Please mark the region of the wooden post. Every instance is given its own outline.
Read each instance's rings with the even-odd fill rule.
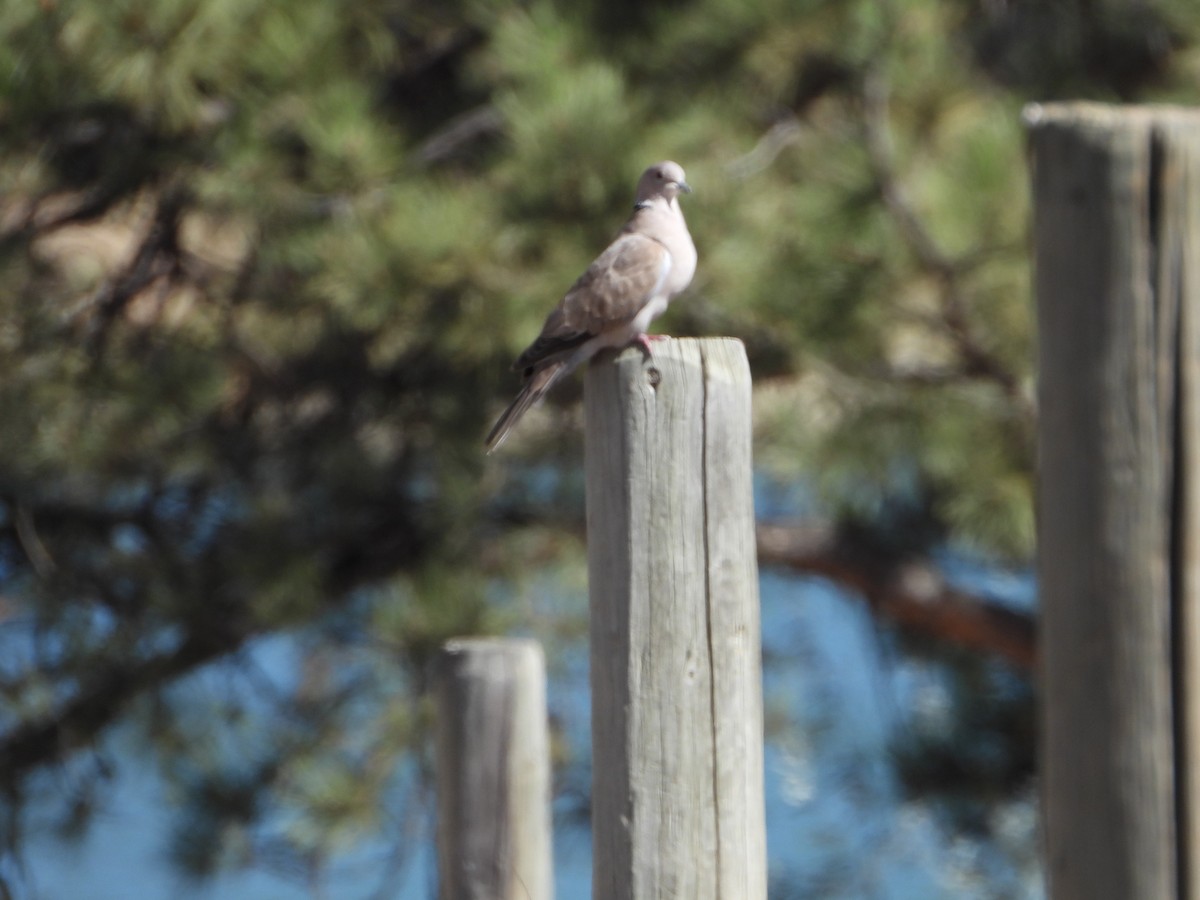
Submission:
[[[684,898],[691,900],[766,900],[766,876],[760,633],[751,472],[751,384],[744,349],[735,339],[657,341],[648,363],[637,348],[590,366],[586,381],[586,486],[590,596],[593,747],[593,897],[608,900]]]
[[[1200,899],[1200,115],[1194,114],[1187,120],[1178,120],[1171,126],[1162,177],[1167,190],[1160,213],[1167,238],[1161,251],[1159,292],[1177,294],[1179,309],[1179,342],[1175,460],[1176,494],[1174,512],[1173,579],[1176,716],[1176,756],[1180,798],[1176,808],[1179,819],[1181,900]]]
[[[1112,108],[1088,103],[1027,108],[1032,149],[1039,347],[1039,541],[1041,713],[1041,766],[1049,894],[1055,898],[1197,898],[1197,776],[1200,633],[1197,617],[1197,474],[1200,324],[1200,112],[1175,108]]]
[[[437,675],[437,752],[439,900],[552,900],[549,756],[543,654],[536,641],[513,639],[454,639],[444,646]]]

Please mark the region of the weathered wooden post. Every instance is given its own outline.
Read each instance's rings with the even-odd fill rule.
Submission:
[[[456,639],[445,644],[436,673],[439,900],[551,900],[553,895],[551,849],[549,752],[546,714],[544,660],[540,646],[531,639]]]
[[[686,898],[693,900],[764,900],[766,894],[760,634],[751,473],[750,377],[743,346],[733,339],[659,341],[648,363],[636,349],[590,366],[586,381],[586,487],[590,597],[593,770],[594,897],[615,900]]]
[[[1041,766],[1050,897],[1090,900],[1200,897],[1197,821],[1200,738],[1200,595],[1197,591],[1200,433],[1200,111],[1175,108],[1113,108],[1088,103],[1027,108],[1032,150],[1039,352],[1039,579],[1041,594],[1040,664],[1042,681]]]

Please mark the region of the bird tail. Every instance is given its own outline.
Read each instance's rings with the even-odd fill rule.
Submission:
[[[518,395],[500,417],[486,438],[485,443],[488,455],[498,448],[506,438],[511,430],[528,410],[538,402],[554,384],[571,370],[565,360],[559,360],[536,370],[529,378]]]

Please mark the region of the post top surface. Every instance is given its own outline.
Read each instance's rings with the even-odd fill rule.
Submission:
[[[589,378],[606,370],[618,372],[618,378],[633,379],[641,378],[643,373],[650,373],[652,387],[657,386],[659,377],[670,377],[670,373],[704,372],[708,378],[750,382],[751,377],[748,360],[743,342],[734,337],[674,338],[664,336],[653,342],[650,359],[637,345],[617,352],[603,351],[594,358],[589,369]]]
[[[673,337],[664,335],[655,338],[652,344],[652,358],[683,359],[688,360],[713,353],[724,353],[745,356],[744,341],[735,337]],[[622,364],[628,361],[644,361],[645,357],[641,347],[631,346],[617,351],[603,351],[594,358],[596,362],[611,361],[615,360]]]
[[[1132,124],[1144,126],[1156,124],[1175,123],[1200,126],[1200,107],[1166,104],[1151,104],[1133,105],[1111,104],[1092,101],[1071,101],[1067,102],[1029,103],[1022,109],[1022,121],[1028,129],[1033,130],[1048,126],[1067,124],[1088,124],[1103,128],[1112,128]]]
[[[443,653],[452,656],[470,653],[517,654],[533,651],[540,652],[540,645],[537,640],[530,638],[508,637],[486,637],[464,636],[449,639],[443,645]]]

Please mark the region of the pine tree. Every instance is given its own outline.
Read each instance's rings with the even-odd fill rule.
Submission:
[[[332,854],[365,840],[402,849],[405,827],[383,813],[420,798],[426,664],[446,635],[501,627],[491,595],[532,568],[579,557],[577,390],[568,387],[491,461],[479,449],[490,418],[516,386],[506,369],[556,299],[623,218],[635,176],[649,161],[677,158],[697,190],[686,211],[702,258],[696,282],[663,322],[669,332],[743,336],[755,371],[759,463],[770,473],[814,487],[821,512],[879,561],[923,558],[947,542],[1020,561],[1032,552],[1033,389],[1021,104],[1054,97],[1194,101],[1200,16],[1192,2],[889,0],[691,0],[679,3],[251,0],[46,0],[0,6],[0,560],[6,640],[22,649],[0,676],[0,757],[9,847],[18,851],[29,808],[56,802],[66,829],[82,830],[102,797],[111,737],[160,766],[181,792],[177,861],[195,875],[272,858],[317,877]],[[297,683],[263,683],[256,648],[281,633],[300,646]],[[236,690],[206,683],[217,659],[240,675]],[[32,776],[50,766],[69,774],[70,790],[48,788]],[[965,683],[986,683],[976,663],[959,660]]]

